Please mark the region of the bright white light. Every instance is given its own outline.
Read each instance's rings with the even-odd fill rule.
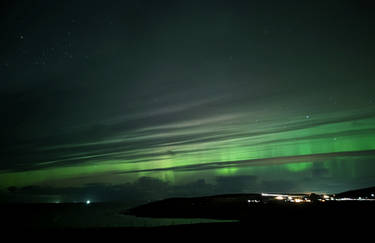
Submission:
[[[259,200],[248,200],[248,203],[259,203],[261,201]]]
[[[285,198],[281,196],[276,196],[275,199],[278,200],[283,200]]]
[[[323,195],[324,200],[325,199],[329,199],[330,197],[327,195]]]
[[[371,194],[371,197],[374,197],[375,195],[373,194]]]
[[[355,199],[350,198],[339,198],[335,200],[340,201],[351,201]]]
[[[91,202],[92,201],[88,200],[87,199],[86,204],[90,204]]]
[[[293,200],[295,201],[293,202],[298,203],[300,203],[304,200],[300,199],[297,198]]]

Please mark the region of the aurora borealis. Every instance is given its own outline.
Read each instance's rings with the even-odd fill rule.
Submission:
[[[19,200],[68,201],[90,199],[94,201],[146,199],[155,199],[177,195],[191,196],[221,193],[256,192],[336,192],[375,185],[375,70],[375,44],[373,6],[367,1],[326,1],[322,2],[276,1],[136,1],[121,2],[75,1],[62,3],[15,1],[4,6],[1,19],[2,34],[1,45],[7,47],[0,55],[2,136],[1,143],[0,183],[1,196],[6,200],[13,197]]]

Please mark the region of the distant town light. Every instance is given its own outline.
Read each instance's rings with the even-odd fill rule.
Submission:
[[[371,197],[374,197],[375,195],[373,194],[371,194]]]
[[[260,203],[260,200],[248,200],[248,203]]]
[[[88,199],[86,202],[87,205],[91,203],[90,199],[89,201]]]
[[[276,196],[275,199],[278,200],[283,200],[285,198],[281,196]]]
[[[323,195],[324,200],[325,199],[329,199],[330,197],[327,195]]]

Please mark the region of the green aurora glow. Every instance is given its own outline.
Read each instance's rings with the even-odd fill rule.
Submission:
[[[145,200],[171,196],[189,196],[211,194],[269,191],[294,192],[314,191],[336,192],[375,185],[375,47],[375,21],[372,6],[365,1],[217,1],[152,1],[83,1],[16,1],[3,8],[0,26],[4,33],[0,38],[4,50],[0,54],[0,126],[2,130],[0,142],[0,197],[23,201],[38,195],[70,201],[87,194],[97,195],[98,200],[137,199],[143,195]]]
[[[371,117],[335,122],[317,117],[299,123],[308,123],[307,128],[294,128],[295,124],[284,123],[288,129],[273,129],[282,126],[282,124],[264,124],[260,127],[255,124],[239,124],[235,126],[210,128],[229,131],[231,136],[215,140],[215,135],[207,141],[186,143],[183,141],[155,147],[134,149],[134,151],[116,152],[105,154],[87,152],[84,156],[77,156],[73,154],[65,159],[40,163],[41,168],[24,171],[14,172],[2,171],[0,181],[3,188],[10,186],[22,186],[38,184],[58,184],[58,182],[84,176],[89,183],[91,177],[94,182],[96,176],[114,172],[120,175],[112,183],[123,183],[127,181],[131,181],[143,176],[150,176],[171,183],[187,183],[192,172],[202,171],[202,177],[208,180],[216,176],[258,175],[272,174],[272,170],[278,170],[280,175],[291,175],[311,171],[315,163],[323,163],[328,172],[338,177],[343,177],[349,174],[354,178],[362,178],[368,171],[357,172],[358,163],[349,163],[345,160],[332,162],[332,157],[349,152],[358,152],[355,157],[366,151],[375,151],[375,118]],[[156,136],[167,136],[163,134],[147,134],[133,138],[119,138],[103,141],[101,143],[115,144],[122,141],[135,139],[143,141]],[[179,134],[198,133],[206,128],[199,127],[195,128],[188,127],[178,131]],[[85,159],[90,161],[68,166],[63,164],[64,160],[74,160],[79,161]],[[90,148],[91,144],[74,144],[70,146]],[[341,172],[337,172],[340,167],[346,167]],[[140,155],[134,159],[130,158],[135,154]],[[199,176],[195,175],[190,180],[194,180]],[[60,148],[47,148],[43,150]],[[46,163],[51,166],[44,167]],[[306,158],[302,156],[310,156]]]

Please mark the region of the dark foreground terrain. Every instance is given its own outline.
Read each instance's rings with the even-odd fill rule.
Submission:
[[[237,220],[245,224],[254,223],[279,222],[281,221],[288,222],[292,221],[308,223],[307,222],[344,221],[351,219],[357,222],[363,220],[371,220],[375,217],[374,213],[375,207],[375,187],[345,192],[337,194],[328,195],[306,194],[233,194],[191,198],[172,198],[154,202],[138,206],[125,211],[124,214],[134,215],[140,217],[167,218],[206,218],[228,220]]]
[[[290,239],[298,236],[310,238],[320,238],[324,235],[332,239],[356,237],[357,242],[361,239],[372,235],[375,216],[375,201],[370,198],[374,189],[361,191],[354,191],[336,195],[335,200],[296,203],[270,198],[265,198],[258,194],[238,194],[193,198],[173,198],[146,204],[125,210],[121,204],[96,204],[91,205],[79,204],[2,204],[0,208],[2,231],[15,237],[22,236],[52,236],[59,239],[72,239],[81,238],[86,241],[90,239],[95,240],[102,239],[106,241],[113,240],[117,237],[127,237],[134,236],[138,238],[161,237],[165,240],[177,241],[171,235],[179,235],[179,239],[192,238],[196,240],[202,237],[216,238],[231,237],[244,235],[250,238],[259,237],[267,239]],[[203,219],[214,219],[220,221],[193,221],[198,218]],[[163,224],[154,223],[166,219],[171,223]],[[154,222],[152,225],[146,222]],[[345,198],[350,200],[339,200]]]
[[[226,202],[221,197],[220,202],[208,203],[212,199],[202,198],[197,199],[170,199],[150,204],[144,205],[127,211],[124,213],[135,215],[139,217],[151,217],[158,218],[162,217],[171,218],[207,218],[227,220],[236,220],[247,224],[251,223],[283,222],[287,223],[292,221],[306,223],[311,222],[340,221],[353,220],[358,221],[375,219],[375,201],[343,201],[345,202],[336,201],[320,203],[294,203],[276,202],[260,203],[252,205],[244,202]]]

